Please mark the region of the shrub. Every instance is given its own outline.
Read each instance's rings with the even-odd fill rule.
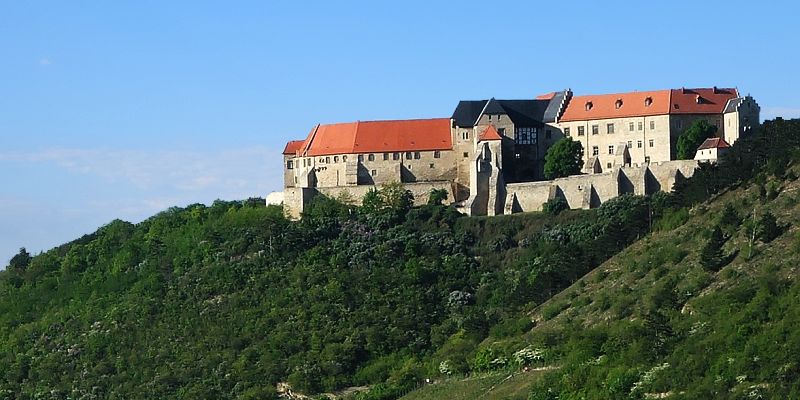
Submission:
[[[758,223],[757,230],[757,235],[760,240],[765,243],[769,243],[777,237],[782,233],[782,229],[777,223],[775,216],[769,212],[765,212],[761,217]]]
[[[570,208],[566,200],[560,197],[556,197],[549,200],[542,205],[542,211],[549,215],[557,215],[563,211],[564,211]]]

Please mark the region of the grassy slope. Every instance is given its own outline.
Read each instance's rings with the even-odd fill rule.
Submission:
[[[795,226],[800,218],[800,181],[772,181],[773,185],[780,185],[780,194],[773,200],[763,199],[756,185],[731,190],[692,210],[690,219],[677,229],[650,234],[595,269],[570,287],[535,309],[532,316],[537,326],[521,337],[499,340],[487,339],[482,346],[500,346],[507,341],[526,342],[552,349],[555,354],[549,363],[557,365],[574,362],[575,347],[565,342],[565,331],[593,327],[613,331],[621,326],[638,325],[647,311],[655,308],[666,309],[677,338],[667,353],[643,362],[635,371],[646,371],[648,361],[652,366],[671,361],[673,367],[688,359],[702,358],[688,373],[701,376],[686,377],[680,372],[667,371],[642,392],[670,393],[670,398],[692,398],[697,395],[719,397],[752,395],[756,398],[771,398],[798,367],[789,357],[796,353],[797,335],[790,334],[797,315],[786,313],[787,309],[798,304],[797,285],[791,285],[800,264],[800,237]],[[749,260],[748,238],[742,228],[733,233],[723,248],[726,254],[738,253],[732,261],[718,272],[704,271],[698,258],[707,234],[727,204],[732,204],[741,217],[771,211],[786,228],[782,235],[768,244],[757,243]],[[544,375],[539,373],[520,374],[511,380],[496,384],[509,373],[504,371],[478,379],[452,380],[424,387],[405,396],[406,400],[439,399],[527,399],[532,386]],[[595,369],[608,371],[625,363],[620,360],[603,361]],[[601,349],[589,349],[592,357],[605,355]],[[765,362],[758,354],[783,358]],[[701,393],[691,392],[692,387],[712,387]],[[783,339],[767,343],[763,342],[776,336]],[[621,352],[631,352],[630,348],[620,345]],[[595,393],[598,398],[614,398]],[[701,374],[715,374],[704,379]]]

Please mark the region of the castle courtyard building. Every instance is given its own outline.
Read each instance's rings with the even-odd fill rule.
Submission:
[[[366,192],[388,182],[399,182],[414,193],[418,203],[425,202],[431,189],[445,189],[448,193],[448,199],[464,212],[474,215],[491,215],[539,209],[544,201],[557,197],[564,197],[573,208],[589,208],[622,193],[648,194],[658,190],[670,190],[675,182],[692,174],[697,161],[714,159],[740,138],[750,133],[760,120],[760,108],[751,96],[740,96],[737,89],[713,87],[574,96],[571,90],[550,93],[530,99],[512,100],[467,100],[459,102],[450,118],[348,122],[316,125],[304,140],[289,141],[283,151],[284,185],[284,206],[290,216],[297,218],[315,195],[344,196],[359,202]],[[545,154],[554,143],[564,137],[579,141],[584,149],[584,174],[544,183],[543,170]],[[676,161],[676,140],[694,122],[702,119],[717,127],[717,140],[707,141],[698,152],[698,160]]]

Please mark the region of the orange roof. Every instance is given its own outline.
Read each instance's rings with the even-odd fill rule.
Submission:
[[[302,140],[294,140],[288,142],[282,154],[285,155],[295,155],[298,150],[303,147],[304,141]]]
[[[562,116],[559,121],[574,121],[630,117],[667,114],[669,110],[670,90],[661,90],[657,91],[636,92],[598,95],[574,96],[569,102]]]
[[[715,114],[722,113],[729,99],[738,98],[737,90],[732,88],[715,88],[675,89],[671,91],[671,114]]]
[[[310,132],[301,149],[300,153],[306,156],[314,156],[340,154],[443,150],[452,150],[451,123],[449,118],[432,119],[373,121],[364,121],[323,125],[318,125]]]
[[[556,92],[551,92],[544,94],[540,95],[535,98],[537,100],[551,100],[556,94]]]
[[[704,141],[698,148],[698,150],[710,149],[715,148],[719,149],[722,148],[727,148],[732,147],[722,138],[714,137],[716,138],[709,138]]]
[[[479,141],[498,140],[502,140],[502,138],[494,126],[490,124],[479,136]]]

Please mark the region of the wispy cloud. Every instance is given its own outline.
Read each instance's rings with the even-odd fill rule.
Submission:
[[[33,152],[0,152],[0,162],[8,162],[42,164],[50,164],[73,173],[98,176],[108,183],[125,183],[141,190],[173,190],[179,192],[192,192],[218,189],[222,192],[254,192],[279,188],[281,160],[279,150],[262,147],[252,147],[224,150],[213,152],[109,150],[105,149],[49,149]]]
[[[762,107],[761,112],[761,117],[766,120],[773,119],[777,117],[781,117],[787,119],[796,118],[800,118],[800,107],[783,107],[779,106],[777,107]]]
[[[48,66],[52,64],[53,63],[51,59],[46,57],[43,57],[38,60],[38,64],[41,66]]]

